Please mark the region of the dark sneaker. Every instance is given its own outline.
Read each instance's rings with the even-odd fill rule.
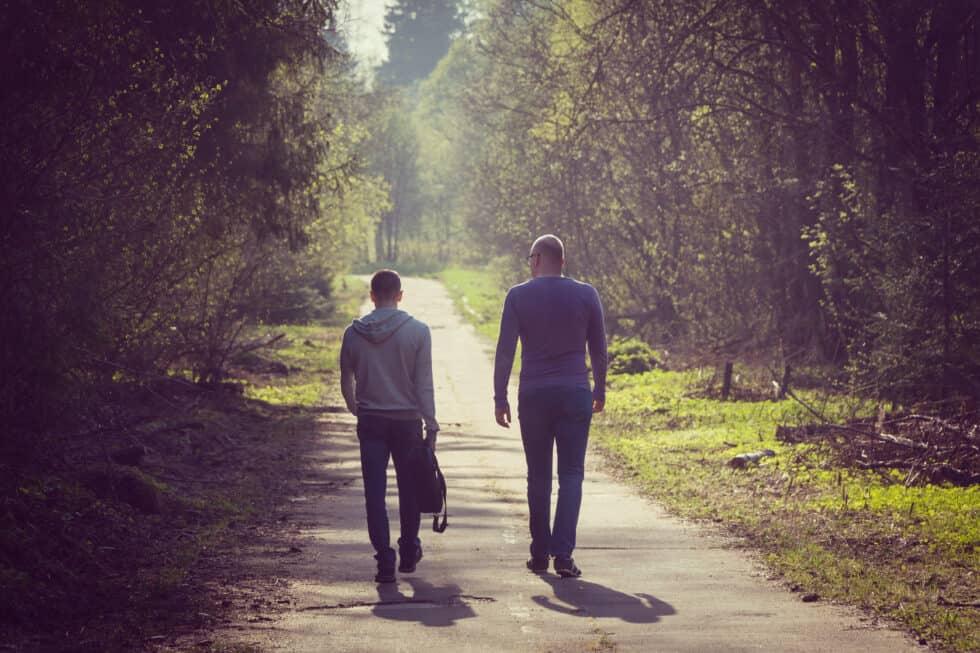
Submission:
[[[420,544],[413,553],[406,554],[402,553],[400,556],[398,571],[402,573],[411,573],[415,571],[417,563],[422,559],[423,553]]]
[[[375,579],[375,583],[390,583],[395,582],[396,578],[395,576],[395,572],[393,568],[384,568],[386,569],[379,568],[376,574]]]
[[[575,565],[574,560],[570,557],[564,557],[560,558],[556,557],[554,560],[554,571],[563,578],[576,578],[581,576],[581,570]]]
[[[532,572],[537,574],[544,573],[547,571],[549,564],[549,559],[546,557],[536,558],[538,557],[531,557],[526,563],[527,568]]]
[[[375,582],[380,583],[390,583],[395,581],[395,554],[394,550],[389,549],[386,555],[377,554],[373,557],[378,561]]]

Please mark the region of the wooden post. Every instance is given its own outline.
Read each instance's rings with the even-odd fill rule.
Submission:
[[[722,391],[721,396],[722,400],[728,400],[730,394],[731,388],[733,368],[733,362],[726,362],[724,368]]]
[[[787,363],[784,368],[784,373],[780,385],[778,393],[778,399],[785,399],[787,391],[789,387],[792,367]]]

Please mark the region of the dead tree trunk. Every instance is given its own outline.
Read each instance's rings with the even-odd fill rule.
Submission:
[[[785,399],[787,391],[789,387],[792,369],[790,365],[786,364],[784,368],[784,372],[780,384],[778,391],[777,398],[779,400]]]
[[[721,395],[722,400],[728,400],[730,394],[732,381],[733,366],[733,362],[726,362],[724,367],[723,380]]]

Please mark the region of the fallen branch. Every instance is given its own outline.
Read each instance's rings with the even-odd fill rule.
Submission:
[[[806,408],[810,412],[825,424],[833,428],[883,440],[891,443],[913,448],[926,449],[930,448],[927,444],[916,442],[907,438],[883,433],[877,433],[847,425],[841,425],[832,422],[811,406],[802,400],[790,389],[786,387],[786,394]]]
[[[264,341],[254,341],[250,343],[242,345],[235,354],[242,354],[270,346],[287,335],[284,333],[280,333]]]
[[[940,595],[938,596],[937,604],[952,607],[961,607],[976,608],[980,607],[980,601],[952,601]]]
[[[891,460],[887,461],[876,461],[872,462],[856,461],[857,466],[863,469],[885,469],[883,468],[897,469],[901,468],[908,462],[903,460]]]
[[[775,456],[775,452],[769,449],[758,451],[739,454],[730,459],[727,464],[731,467],[737,469],[745,468],[750,463],[760,464],[762,458]]]
[[[902,446],[928,450],[930,447],[926,443],[916,442],[907,438],[884,433],[864,433],[867,435],[895,444]]]

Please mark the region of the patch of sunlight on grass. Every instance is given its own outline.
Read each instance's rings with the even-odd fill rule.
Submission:
[[[315,406],[319,403],[324,390],[322,381],[292,385],[268,386],[263,387],[245,386],[245,396],[249,398],[264,401],[270,404],[309,407]]]

